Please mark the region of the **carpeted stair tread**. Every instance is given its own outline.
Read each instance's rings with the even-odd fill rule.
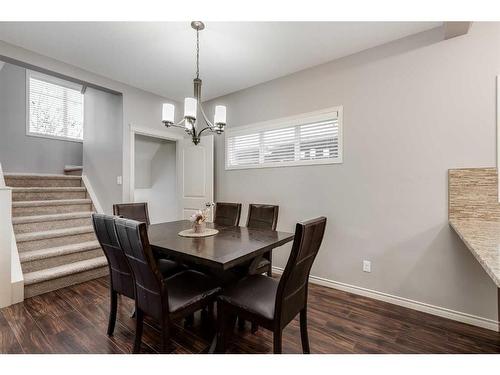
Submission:
[[[41,179],[45,178],[52,179],[81,179],[81,176],[77,176],[58,174],[45,174],[25,173],[5,173],[4,176],[6,178],[15,179]]]
[[[55,267],[33,272],[24,273],[24,281],[25,285],[30,285],[79,273],[102,267],[107,266],[107,259],[104,256],[96,258],[90,259]]]
[[[52,230],[37,232],[24,233],[16,235],[16,239],[17,243],[20,243],[30,241],[43,240],[53,238],[63,237],[81,234],[94,232],[93,226],[82,226],[80,227],[75,227]]]
[[[34,223],[50,221],[54,221],[75,219],[91,217],[92,211],[85,211],[83,212],[75,212],[54,214],[42,215],[29,216],[13,217],[12,222],[14,225],[19,224]]]
[[[50,200],[28,201],[16,201],[12,202],[12,208],[21,207],[31,207],[50,206],[71,205],[90,204],[92,203],[91,199],[64,199],[60,200]]]
[[[29,192],[33,193],[52,192],[85,192],[87,188],[83,187],[13,187],[11,188],[13,193]]]
[[[19,255],[21,263],[31,262],[36,260],[45,259],[53,257],[66,255],[100,248],[100,245],[98,241],[89,241],[80,243],[61,246],[30,251],[22,252]]]
[[[94,209],[93,202],[89,198],[81,176],[81,166],[66,166],[65,174],[4,173],[6,185],[12,187],[12,220],[25,282],[24,294],[26,298],[104,276],[108,273],[107,261],[95,236],[91,220],[91,216]]]

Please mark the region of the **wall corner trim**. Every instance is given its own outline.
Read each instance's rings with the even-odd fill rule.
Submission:
[[[494,331],[499,332],[499,322],[495,320],[481,317],[421,302],[361,287],[316,276],[310,276],[309,281],[313,284],[319,285],[374,299],[434,315]],[[283,268],[277,267],[273,267],[273,272],[281,275],[283,272]]]
[[[104,213],[104,212],[95,192],[87,176],[88,175],[82,175],[82,180],[84,185],[87,190],[87,192],[89,195],[93,205],[97,213]]]

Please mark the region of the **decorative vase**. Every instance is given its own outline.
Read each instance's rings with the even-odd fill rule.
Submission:
[[[194,233],[202,233],[204,232],[206,227],[206,223],[204,222],[200,223],[195,223],[193,226]]]

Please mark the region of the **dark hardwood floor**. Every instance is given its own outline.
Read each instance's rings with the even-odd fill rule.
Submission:
[[[310,284],[309,303],[309,333],[312,353],[500,353],[500,334],[494,332],[352,294]],[[130,353],[134,334],[134,319],[130,317],[134,302],[124,298],[119,299],[118,320],[113,337],[108,337],[106,333],[109,305],[107,278],[102,278],[28,299],[21,303],[0,310],[0,353]],[[176,322],[173,333],[173,353],[200,353],[207,347],[214,333],[211,324],[202,324],[198,313],[193,327],[185,329],[182,322]],[[255,334],[251,334],[249,324],[242,333],[235,330],[234,342],[229,348],[229,353],[270,353],[272,349],[272,334],[262,328]],[[285,329],[283,337],[283,353],[301,353],[299,325],[297,318]],[[159,336],[155,330],[153,321],[145,326],[142,353],[156,353],[159,347]]]

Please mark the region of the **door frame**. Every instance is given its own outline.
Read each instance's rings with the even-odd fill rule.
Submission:
[[[131,202],[135,201],[135,134],[147,136],[154,138],[158,138],[176,142],[176,149],[177,147],[177,142],[184,138],[182,135],[174,133],[170,130],[156,129],[138,126],[133,124],[129,124],[129,153],[130,157],[129,160],[130,165],[129,182],[129,198]]]

